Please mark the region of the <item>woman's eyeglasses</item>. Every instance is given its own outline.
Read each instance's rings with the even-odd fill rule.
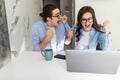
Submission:
[[[91,17],[87,18],[89,19],[84,19],[80,20],[83,22],[81,23],[86,23],[88,21],[89,22],[93,22],[93,18]]]

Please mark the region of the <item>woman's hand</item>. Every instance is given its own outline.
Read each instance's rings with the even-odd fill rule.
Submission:
[[[107,35],[108,33],[109,35],[110,30],[110,26],[109,28],[110,25],[110,21],[109,20],[105,20],[103,23],[103,27]]]

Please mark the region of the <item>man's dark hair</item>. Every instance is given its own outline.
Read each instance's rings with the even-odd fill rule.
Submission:
[[[44,12],[40,13],[40,15],[46,23],[47,20],[47,17],[52,17],[52,11],[57,8],[58,8],[58,7],[52,4],[47,4],[47,5],[43,7],[43,11]]]

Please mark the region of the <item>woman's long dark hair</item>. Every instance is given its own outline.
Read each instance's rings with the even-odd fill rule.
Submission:
[[[58,8],[58,7],[52,4],[47,4],[47,5],[43,7],[43,12],[39,14],[43,19],[46,23],[47,19],[47,17],[52,17],[53,14],[52,13],[53,10],[57,8]]]
[[[91,6],[85,6],[81,8],[78,13],[77,18],[77,27],[75,35],[76,33],[76,41],[78,42],[80,39],[80,37],[79,37],[81,33],[80,34],[80,29],[83,27],[81,23],[82,17],[84,14],[88,12],[92,14],[93,22],[92,27],[96,30],[101,32],[100,29],[101,26],[98,24],[96,18],[94,10]]]

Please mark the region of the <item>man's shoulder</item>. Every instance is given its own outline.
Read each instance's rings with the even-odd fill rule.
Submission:
[[[41,26],[42,26],[44,22],[43,21],[39,21],[37,22],[32,25],[32,27]]]
[[[44,27],[44,22],[43,21],[40,21],[36,22],[36,23],[32,25],[32,29],[43,29]]]

